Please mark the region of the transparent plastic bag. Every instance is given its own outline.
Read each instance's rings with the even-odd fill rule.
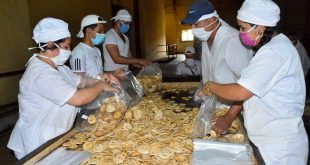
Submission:
[[[95,126],[92,130],[91,132],[92,132],[91,136],[94,138],[98,138],[112,131],[122,120],[128,108],[129,104],[128,100],[126,97],[122,96],[124,94],[127,94],[122,90],[121,90],[122,95],[113,93],[109,92],[107,92],[108,97],[102,100],[97,117],[98,117],[98,121]]]
[[[198,103],[202,103],[203,101],[203,100],[200,96],[199,98],[199,93],[201,90],[203,85],[202,81],[199,86],[196,90],[193,98],[194,102]]]
[[[119,77],[120,81],[120,86],[124,91],[125,97],[127,98],[129,107],[130,106],[133,106],[137,104],[142,98],[144,94],[144,91],[142,86],[133,74],[130,71],[125,73]]]
[[[194,142],[194,148],[192,156],[191,164],[194,165],[217,165],[221,164],[226,165],[254,165],[255,161],[252,147],[248,144],[239,144],[227,143],[223,142],[209,141],[198,139],[194,139],[193,144]]]
[[[127,95],[125,91],[119,86],[114,85],[121,90],[119,91],[121,92],[117,93],[107,92],[105,91],[98,95],[96,99],[89,103],[80,107],[80,111],[77,115],[76,123],[76,127],[78,131],[90,131],[95,130],[98,126],[98,122],[102,122],[102,118],[105,116],[102,114],[104,110],[103,105],[110,104],[119,104],[114,106],[118,106],[120,105],[122,107],[122,111],[116,113],[120,113],[119,116],[122,116],[125,112],[130,103]],[[109,123],[113,125],[108,127],[114,127],[113,123]],[[111,114],[106,116],[109,116],[113,115],[111,110]],[[117,115],[115,114],[114,114],[115,117]],[[111,101],[106,101],[109,100]]]
[[[84,161],[89,158],[90,154],[88,151],[69,151],[62,147],[60,147],[56,149],[51,153],[35,164],[36,165],[52,165],[59,164],[74,165],[82,163]]]
[[[194,127],[193,133],[193,137],[196,138],[201,138],[211,131],[211,119],[216,106],[216,98],[214,97],[206,97],[205,96],[204,101],[201,105],[200,110],[197,116]]]
[[[158,63],[153,63],[145,67],[138,73],[137,78],[140,83],[143,87],[145,94],[153,93],[153,92],[161,90],[162,86],[162,72]]]

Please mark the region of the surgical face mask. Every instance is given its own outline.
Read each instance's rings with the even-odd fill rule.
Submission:
[[[71,54],[71,51],[64,49],[60,48],[57,44],[55,44],[59,49],[59,55],[55,57],[49,58],[51,59],[57,68],[57,66],[65,65],[63,64],[67,61]],[[39,55],[40,57],[47,58],[48,58],[50,57],[48,57]]]
[[[122,33],[127,33],[129,30],[129,24],[121,23],[119,26],[121,34]]]
[[[258,35],[255,39],[251,39],[248,35],[248,33],[252,31],[256,26],[256,25],[252,27],[252,28],[245,32],[240,31],[239,35],[241,40],[243,44],[250,47],[254,47],[256,44],[257,40],[259,36]]]
[[[186,59],[184,62],[189,66],[194,66],[195,64],[195,63],[194,59]]]
[[[218,22],[218,18],[217,20],[210,24],[204,27],[200,28],[193,28],[192,31],[193,35],[199,39],[199,40],[206,41],[209,39],[213,31],[217,29],[219,27],[220,23],[218,23],[218,24],[213,30],[209,31],[205,31],[205,27],[206,28],[212,25],[217,22]]]
[[[105,38],[105,34],[97,33],[96,32],[96,37],[95,38],[91,38],[91,41],[93,45],[98,45],[104,42]]]

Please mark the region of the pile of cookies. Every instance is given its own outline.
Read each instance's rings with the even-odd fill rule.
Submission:
[[[167,106],[167,102],[161,98],[160,93],[152,93],[143,98],[139,104],[127,110],[123,117],[123,119],[116,128],[112,130],[108,133],[101,136],[98,135],[98,129],[102,130],[103,122],[108,122],[103,120],[98,119],[98,126],[95,130],[88,132],[80,132],[75,135],[65,143],[63,145],[70,149],[79,150],[88,150],[91,154],[90,158],[81,164],[94,164],[98,165],[103,164],[132,164],[136,165],[143,164],[190,164],[191,156],[193,148],[193,144],[191,139],[195,118],[198,112],[198,109],[188,112],[176,113],[173,111],[171,106]],[[107,105],[104,111],[112,111]],[[114,116],[112,114],[110,122]],[[116,112],[114,107],[114,112]]]

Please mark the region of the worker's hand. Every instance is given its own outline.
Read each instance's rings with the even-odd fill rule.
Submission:
[[[139,64],[143,66],[146,66],[152,63],[150,62],[152,61],[150,61],[146,59],[139,59],[138,65]]]
[[[209,96],[213,96],[215,95],[211,92],[210,87],[211,86],[213,82],[211,81],[206,82],[204,85],[203,84],[201,91],[200,89],[199,95],[200,97]]]
[[[100,75],[100,78],[105,82],[109,82],[107,83],[119,85],[120,83],[117,77],[115,76],[111,73],[104,73]]]
[[[227,114],[226,114],[222,116],[218,117],[214,124],[212,129],[219,135],[224,134],[226,131],[231,125],[234,120],[234,118],[232,118],[229,114],[228,112]]]
[[[122,68],[117,69],[111,72],[114,76],[119,77],[123,76],[125,72],[125,70],[122,66]]]
[[[115,86],[114,86],[111,84],[110,83],[101,81],[101,82],[98,83],[98,85],[100,85],[102,91],[112,92],[114,93],[118,93],[121,91]]]

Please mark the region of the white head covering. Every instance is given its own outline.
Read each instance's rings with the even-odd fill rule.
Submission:
[[[68,29],[68,24],[62,20],[49,17],[43,19],[38,22],[33,31],[33,37],[32,37],[38,45],[38,47],[27,48],[29,49],[29,50],[38,48],[42,51],[44,51],[44,47],[46,47],[50,41],[55,41],[69,37],[71,37],[71,35]],[[39,54],[34,54],[28,61],[26,64],[26,66],[28,65],[29,61],[36,57]],[[43,45],[40,44],[43,43],[47,43]]]
[[[271,0],[246,0],[242,5],[238,12],[237,18],[242,21],[258,25],[261,25],[273,27],[277,25],[277,24],[280,19],[280,10],[277,4],[276,4]]]
[[[186,54],[191,53],[191,54],[195,54],[195,48],[191,46],[189,46],[186,48],[184,53]]]
[[[56,41],[65,38],[70,37],[71,35],[68,29],[68,24],[65,22],[59,19],[51,18],[45,18],[41,20],[40,20],[33,30],[33,37],[32,37],[35,41],[37,43],[46,43],[50,41]]]
[[[116,15],[117,16],[115,16],[110,20],[118,21],[116,20],[121,20],[130,22],[132,21],[132,17],[128,11],[124,9],[122,9],[118,11]]]
[[[204,15],[200,17],[197,21],[197,22],[203,20],[213,17],[215,17],[219,18],[219,14],[218,16],[217,11],[212,12],[214,13]]]
[[[79,33],[78,32],[77,37],[82,38],[84,37],[83,31],[84,27],[95,24],[104,23],[102,24],[107,23],[104,19],[103,21],[103,18],[97,15],[88,15],[84,17],[81,22],[81,27]]]

